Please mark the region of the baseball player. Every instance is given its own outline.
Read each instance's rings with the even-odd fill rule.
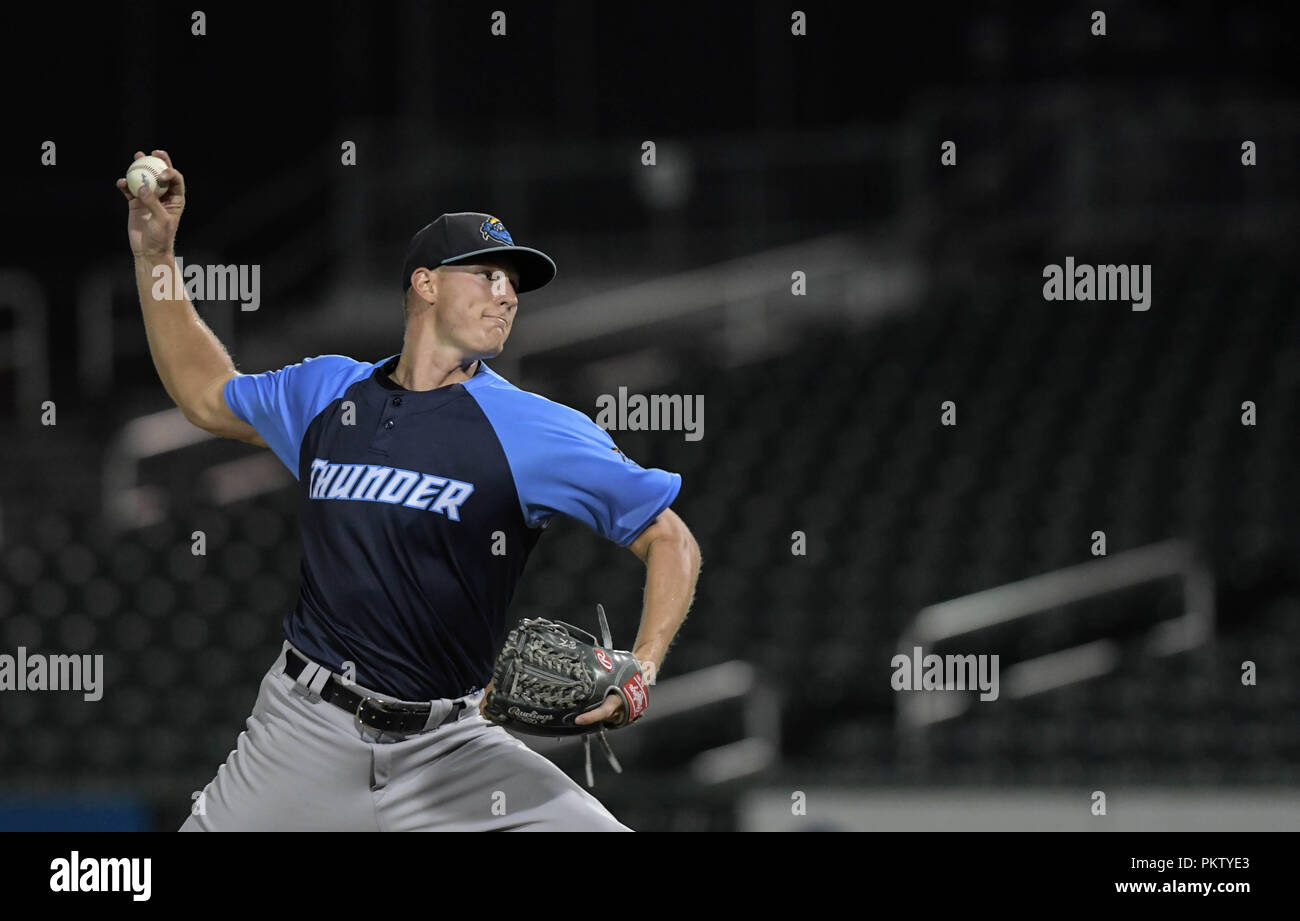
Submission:
[[[505,635],[507,609],[532,548],[555,515],[567,515],[637,555],[647,568],[644,605],[633,652],[644,673],[635,683],[650,684],[691,604],[700,564],[699,546],[670,506],[680,490],[680,475],[635,465],[589,417],[508,383],[485,363],[502,352],[515,320],[519,295],[551,282],[557,269],[547,254],[515,244],[500,219],[480,213],[444,214],[412,237],[403,268],[405,331],[402,352],[374,363],[328,354],[262,374],[242,375],[187,299],[161,300],[154,291],[159,272],[176,272],[172,246],[188,188],[165,151],[152,151],[167,163],[165,194],[117,185],[129,202],[128,230],[149,347],[162,384],[189,421],[210,433],[270,448],[298,479],[302,543],[301,594],[284,621],[283,650],[264,677],[245,731],[182,825],[182,830],[627,830],[588,791],[479,712]],[[613,692],[576,720],[593,728],[626,722],[622,696]]]

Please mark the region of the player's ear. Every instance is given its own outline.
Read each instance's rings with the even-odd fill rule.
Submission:
[[[414,270],[410,279],[411,289],[411,296],[432,304],[436,300],[439,277],[437,271],[422,267]]]

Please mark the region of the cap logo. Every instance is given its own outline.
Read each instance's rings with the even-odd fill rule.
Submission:
[[[513,246],[513,240],[501,221],[494,217],[489,217],[479,228],[484,240],[495,240],[502,243]]]

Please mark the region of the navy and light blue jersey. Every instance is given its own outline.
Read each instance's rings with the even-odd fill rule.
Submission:
[[[388,379],[400,356],[375,364],[327,354],[274,371],[231,378],[223,393],[233,414],[253,426],[298,480],[302,552],[300,596],[284,623],[285,637],[307,656],[337,672],[353,662],[356,683],[409,701],[459,697],[487,684],[505,632],[507,609],[529,556],[547,523],[557,514],[573,518],[620,546],[627,546],[678,496],[680,475],[641,467],[623,455],[606,432],[582,413],[515,387],[481,362],[470,380],[429,391],[407,391]]]

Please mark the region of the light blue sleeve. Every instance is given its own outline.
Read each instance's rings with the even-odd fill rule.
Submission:
[[[299,363],[263,373],[237,376],[228,381],[223,391],[226,403],[235,415],[256,429],[270,448],[297,479],[299,475],[299,453],[302,440],[312,420],[355,381],[373,371],[373,365],[339,355],[325,355],[305,359]]]
[[[616,446],[609,434],[580,412],[533,395],[515,391],[513,395],[492,387],[475,392],[507,455],[526,522],[532,527],[540,527],[556,513],[575,519],[620,546],[628,546],[676,498],[681,487],[681,475],[656,468],[644,468],[627,458]]]

